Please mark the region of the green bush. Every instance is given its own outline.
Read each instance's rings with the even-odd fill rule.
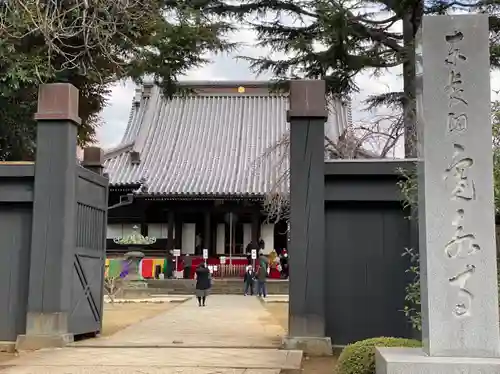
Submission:
[[[339,357],[336,368],[336,374],[375,374],[375,347],[421,347],[421,341],[400,338],[380,337],[378,338],[372,338],[356,342],[345,347]]]

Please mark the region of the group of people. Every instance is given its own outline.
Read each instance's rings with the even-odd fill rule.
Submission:
[[[264,255],[262,250],[259,251],[258,264],[257,269],[254,269],[252,265],[248,265],[244,277],[244,295],[254,295],[255,289],[255,283],[257,283],[257,292],[260,297],[266,297],[267,293],[266,284],[269,273],[269,259]],[[208,294],[211,287],[211,276],[210,271],[203,261],[197,268],[195,273],[196,281],[196,298],[200,307],[205,307]]]
[[[243,291],[245,296],[253,295],[256,291],[259,297],[267,297],[267,289],[266,285],[270,272],[270,267],[269,258],[264,253],[265,242],[261,239],[258,242],[250,242],[246,248],[248,263],[243,279],[244,283]],[[197,268],[195,272],[196,282],[196,295],[199,307],[206,307],[206,301],[211,285],[211,273],[204,261]],[[288,259],[288,255],[287,251],[283,249],[278,254],[277,259],[278,267],[282,278],[288,278],[289,270]],[[184,267],[190,269],[192,263],[190,258],[184,259]],[[258,257],[255,262],[252,258],[252,250],[258,251]],[[187,275],[185,271],[184,278]]]
[[[250,263],[247,267],[244,276],[244,295],[254,295],[254,287],[256,281],[257,283],[257,292],[260,297],[266,297],[267,293],[266,284],[270,269],[269,268],[269,262],[268,258],[264,255],[262,249],[259,251],[258,265],[256,270]]]

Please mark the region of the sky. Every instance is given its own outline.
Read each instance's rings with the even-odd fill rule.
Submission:
[[[239,55],[258,57],[256,56],[268,55],[268,51],[255,47],[255,34],[250,30],[243,29],[230,38],[243,44],[241,48],[230,55],[221,55],[213,56],[211,63],[190,72],[181,80],[213,80],[217,81],[224,80],[238,81],[255,80],[265,80],[271,76],[258,76],[251,71],[248,63],[235,58]],[[103,123],[97,132],[98,145],[106,149],[118,145],[126,128],[136,86],[131,82],[119,82],[113,86],[108,105],[101,114]],[[376,114],[365,111],[364,100],[371,95],[385,92],[398,91],[402,90],[401,69],[393,69],[383,76],[375,77],[369,72],[359,75],[355,80],[361,91],[352,96],[353,123],[368,120]],[[492,98],[497,98],[495,91],[500,91],[500,72],[493,72],[491,78]]]

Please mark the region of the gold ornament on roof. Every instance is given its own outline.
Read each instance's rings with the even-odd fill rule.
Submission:
[[[245,87],[241,86],[239,87],[238,88],[238,93],[245,93]]]

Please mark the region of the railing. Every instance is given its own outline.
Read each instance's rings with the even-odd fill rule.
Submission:
[[[243,277],[246,269],[247,265],[238,265],[232,264],[234,265],[226,264],[222,265],[209,265],[212,271],[212,278],[238,278]]]

